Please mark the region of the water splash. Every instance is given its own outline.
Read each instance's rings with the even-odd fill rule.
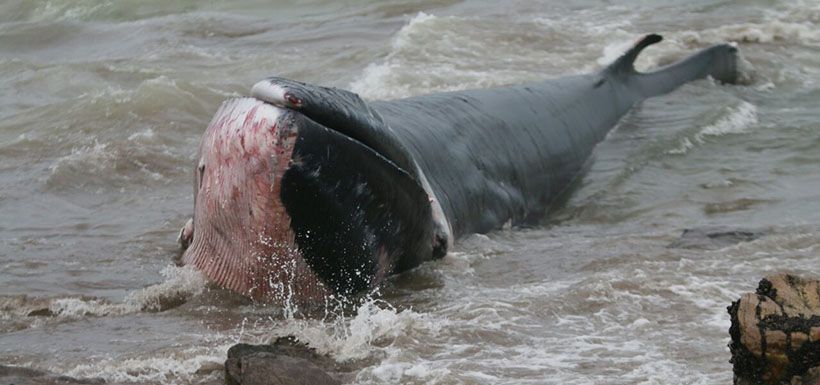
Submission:
[[[373,353],[374,345],[387,343],[391,340],[408,333],[408,329],[419,328],[426,328],[430,326],[426,321],[424,315],[408,310],[399,311],[388,303],[380,300],[368,298],[356,310],[355,315],[351,318],[341,315],[335,318],[320,321],[300,320],[292,320],[281,330],[276,331],[275,336],[292,335],[314,348],[321,354],[328,354],[340,362],[365,359]]]

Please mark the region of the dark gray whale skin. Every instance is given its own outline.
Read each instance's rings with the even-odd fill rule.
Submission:
[[[647,74],[638,74],[632,67],[633,59],[643,47],[661,39],[651,34],[615,63],[596,74],[569,77],[510,87],[453,92],[371,104],[390,126],[419,163],[443,207],[455,237],[471,233],[486,233],[511,220],[514,226],[540,219],[549,205],[579,173],[595,147],[633,105],[649,97],[666,93],[689,81],[710,76],[720,81],[731,83],[735,80],[735,48],[727,45],[713,46],[683,61]]]
[[[365,102],[352,92],[273,77],[257,83],[252,90],[253,98],[285,110],[280,126],[287,125],[298,133],[287,170],[281,180],[280,198],[301,256],[324,284],[335,292],[350,293],[373,287],[386,277],[445,254],[455,238],[472,233],[486,233],[509,223],[518,225],[536,222],[583,169],[594,148],[634,105],[649,97],[667,93],[692,80],[710,77],[722,83],[734,83],[737,77],[737,48],[723,44],[704,49],[678,62],[648,73],[637,73],[632,64],[642,49],[661,40],[660,35],[646,35],[616,61],[599,72],[513,86],[432,94],[391,101]]]

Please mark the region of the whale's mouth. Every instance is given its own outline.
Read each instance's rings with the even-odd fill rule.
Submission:
[[[200,144],[198,164],[194,172],[194,198],[195,210],[190,244],[183,255],[183,263],[194,265],[218,285],[251,297],[285,299],[295,294],[304,299],[317,299],[326,294],[326,289],[301,256],[291,227],[290,218],[281,201],[282,178],[292,158],[296,133],[289,110],[273,106],[251,98],[239,98],[224,102],[208,126]]]
[[[192,233],[182,263],[194,265],[218,285],[251,297],[278,300],[319,301],[329,293],[349,294],[374,287],[389,274],[417,265],[420,258],[430,257],[433,236],[427,196],[411,176],[370,147],[344,134],[317,123],[297,111],[268,104],[253,98],[239,98],[224,102],[209,125],[201,141],[194,181],[195,210]]]

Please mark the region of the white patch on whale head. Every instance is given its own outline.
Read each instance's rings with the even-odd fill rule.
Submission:
[[[251,89],[251,93],[252,97],[270,104],[281,107],[290,107],[290,106],[286,98],[286,92],[284,88],[276,84],[271,83],[269,80],[263,80],[256,83]]]

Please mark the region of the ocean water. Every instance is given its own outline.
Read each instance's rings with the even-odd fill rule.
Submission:
[[[820,8],[817,1],[507,1],[392,0],[388,1],[167,1],[13,0],[0,3],[0,240],[0,363],[48,369],[66,375],[145,384],[220,384],[226,349],[238,341],[261,343],[292,334],[346,366],[345,381],[352,384],[728,384],[732,381],[726,306],[767,274],[786,271],[817,278],[820,272]],[[444,258],[393,278],[379,291],[352,304],[328,303],[323,311],[306,318],[300,308],[261,305],[209,286],[198,272],[175,266],[177,232],[193,211],[191,179],[198,140],[222,99],[247,94],[252,83],[270,74],[354,90],[367,99],[390,99],[436,91],[495,86],[594,71],[614,59],[641,34],[659,32],[667,38],[640,56],[639,69],[665,64],[712,43],[735,42],[745,57],[743,84],[728,87],[705,79],[636,106],[596,150],[591,167],[541,227],[469,236]],[[684,229],[707,226],[762,229],[769,234],[757,240],[715,250],[669,248]]]

